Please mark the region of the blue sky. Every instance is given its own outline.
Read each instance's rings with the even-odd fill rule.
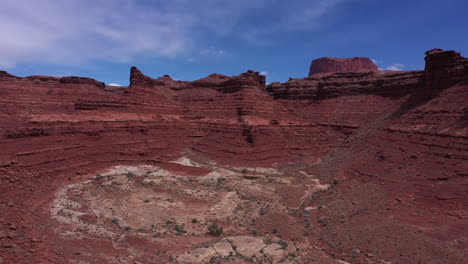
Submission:
[[[197,0],[0,0],[0,69],[21,76],[38,74],[60,76],[84,76],[94,78],[107,83],[128,84],[130,66],[136,65],[148,76],[157,77],[167,74],[179,80],[195,80],[215,72],[227,75],[237,75],[249,69],[265,73],[268,82],[277,81],[285,82],[289,77],[303,77],[307,75],[311,60],[321,57],[347,57],[362,56],[374,59],[381,69],[405,70],[420,69],[424,67],[424,52],[433,48],[454,49],[468,57],[468,0],[392,0]]]

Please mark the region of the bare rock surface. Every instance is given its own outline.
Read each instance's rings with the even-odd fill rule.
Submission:
[[[274,243],[272,243],[264,248],[263,251],[263,252],[267,257],[276,262],[280,261],[282,259],[286,256],[287,252],[283,249],[281,245]]]
[[[231,244],[232,243],[226,242],[221,242],[223,241],[216,243],[213,246],[213,247],[217,253],[219,255],[222,257],[226,257],[236,255],[236,253]]]
[[[263,239],[258,237],[244,236],[240,236],[236,237],[228,237],[228,239],[233,245],[236,249],[236,252],[245,257],[250,258],[257,257],[261,257],[261,252],[266,246],[263,241]]]

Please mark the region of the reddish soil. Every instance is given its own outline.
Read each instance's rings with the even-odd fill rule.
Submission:
[[[468,60],[455,52],[436,49],[426,52],[426,67],[424,71],[392,72],[338,72],[266,85],[264,77],[252,71],[233,77],[215,74],[193,82],[178,81],[166,76],[154,80],[132,67],[129,87],[111,87],[90,78],[33,76],[21,78],[0,71],[0,263],[377,263],[466,263],[468,259],[468,181]],[[206,232],[213,222],[224,229],[218,237]]]

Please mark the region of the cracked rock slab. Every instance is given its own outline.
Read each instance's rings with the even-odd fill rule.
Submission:
[[[276,262],[277,261],[278,261],[285,257],[287,253],[280,244],[272,243],[263,249],[263,253],[269,258]]]
[[[232,246],[229,242],[218,242],[213,245],[214,250],[222,257],[224,257],[231,256],[236,254]]]
[[[262,255],[261,250],[265,248],[266,244],[264,243],[262,238],[253,237],[249,236],[238,236],[236,237],[228,237],[228,240],[231,241],[237,253],[243,256],[248,258],[257,257],[261,257]]]
[[[182,255],[178,257],[178,261],[181,263],[202,263],[207,262],[213,257],[217,257],[217,253],[214,248],[208,247],[210,248],[198,248],[193,250],[189,253]]]

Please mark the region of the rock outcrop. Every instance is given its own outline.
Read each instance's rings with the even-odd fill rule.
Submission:
[[[456,84],[462,82],[468,82],[468,59],[462,57],[460,53],[452,50],[446,51],[439,49],[433,49],[426,52],[425,62],[426,60],[425,73],[426,86],[432,89],[442,89]]]
[[[362,72],[377,71],[378,68],[371,59],[362,57],[346,58],[336,58],[324,57],[312,61],[309,72],[309,76],[313,76],[319,74],[339,73],[346,72]]]
[[[157,235],[145,229],[140,231],[148,240],[131,237],[113,240],[68,239],[56,234],[57,228],[47,209],[63,186],[85,180],[115,165],[156,165],[188,175],[182,182],[192,183],[191,177],[204,177],[211,189],[224,187],[208,169],[173,165],[172,161],[188,155],[204,160],[206,164],[221,164],[230,168],[252,167],[252,173],[238,169],[244,180],[254,185],[260,179],[256,171],[267,171],[277,196],[264,198],[283,201],[288,214],[270,216],[267,230],[254,221],[263,211],[251,211],[250,228],[261,236],[282,231],[283,239],[314,245],[314,250],[299,263],[311,263],[306,257],[330,256],[354,263],[384,262],[401,263],[463,263],[466,258],[467,177],[468,143],[468,60],[454,51],[431,50],[427,53],[425,71],[379,72],[366,60],[348,64],[328,59],[312,71],[312,76],[266,85],[265,77],[252,70],[234,77],[216,74],[191,82],[174,80],[168,76],[150,78],[133,66],[129,86],[112,89],[101,82],[87,78],[71,77],[60,78],[43,76],[19,77],[0,71],[0,225],[0,254],[5,263],[63,263],[73,257],[76,263],[93,261],[93,254],[99,254],[106,262],[106,256],[132,257],[132,261],[146,263],[145,257],[156,257],[176,246],[165,241],[156,243]],[[278,241],[261,254],[274,257],[276,253],[287,258],[287,248]],[[303,189],[305,181],[322,183],[322,192],[312,192]],[[147,253],[149,239],[159,251]],[[195,240],[201,243],[213,238],[199,236]],[[171,200],[167,198],[159,201],[171,208]],[[279,175],[289,175],[295,179],[281,179]],[[56,211],[57,215],[66,215],[67,211]],[[186,233],[173,239],[185,239]],[[118,234],[125,232],[113,226]],[[316,72],[327,72],[323,77]],[[260,194],[268,193],[258,188]],[[81,214],[80,207],[74,213]]]
[[[273,83],[267,86],[267,90],[276,98],[296,100],[299,99],[321,99],[346,95],[356,95],[369,94],[380,95],[386,97],[401,97],[415,92],[424,88],[424,71],[404,71],[400,72],[363,72],[335,73],[320,77],[310,77],[295,79],[291,79],[284,83]]]

